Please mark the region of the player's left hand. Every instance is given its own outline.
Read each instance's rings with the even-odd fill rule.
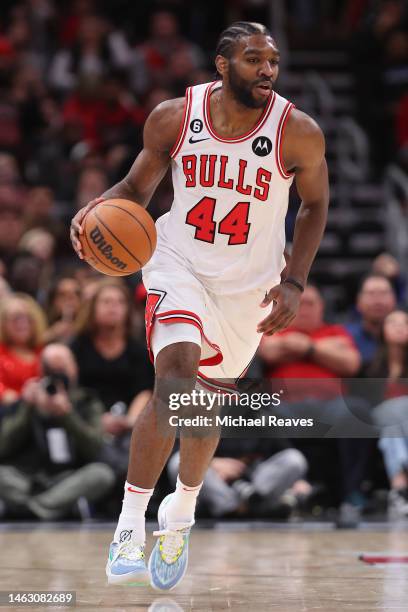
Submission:
[[[274,302],[275,304],[271,313],[257,325],[257,332],[269,336],[289,326],[295,317],[300,303],[301,293],[295,286],[286,283],[274,286],[265,297],[260,306],[264,308]]]

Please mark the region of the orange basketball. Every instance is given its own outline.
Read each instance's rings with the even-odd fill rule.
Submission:
[[[97,205],[86,215],[83,224],[83,233],[80,237],[84,258],[93,267],[104,274],[112,276],[125,276],[137,272],[148,262],[152,255],[156,246],[157,236],[154,221],[145,209],[134,202],[123,199],[109,199]]]

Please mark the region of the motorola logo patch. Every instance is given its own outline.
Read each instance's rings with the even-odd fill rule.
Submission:
[[[120,533],[119,541],[122,542],[129,541],[131,540],[132,532],[134,530],[122,530]]]
[[[190,124],[190,128],[193,133],[197,134],[201,132],[203,128],[203,122],[199,119],[193,119]]]
[[[255,138],[252,144],[252,149],[255,154],[262,157],[266,156],[270,154],[272,150],[272,143],[269,138],[262,136],[258,136],[260,137]]]

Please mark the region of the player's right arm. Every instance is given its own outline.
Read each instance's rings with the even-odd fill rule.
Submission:
[[[73,246],[78,255],[82,258],[79,236],[82,232],[81,224],[86,214],[99,203],[109,198],[121,198],[133,201],[146,208],[159,183],[165,175],[171,160],[170,154],[177,140],[183,117],[185,98],[178,98],[161,103],[153,110],[146,121],[143,134],[143,148],[135,160],[128,174],[120,181],[97,198],[89,203],[76,214],[71,223],[70,235]]]

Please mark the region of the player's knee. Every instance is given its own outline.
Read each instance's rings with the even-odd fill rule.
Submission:
[[[156,377],[155,392],[160,391],[161,395],[163,391],[182,393],[190,393],[195,387],[198,368],[201,352],[200,346],[190,343],[178,343],[165,347],[158,355],[156,361]]]

